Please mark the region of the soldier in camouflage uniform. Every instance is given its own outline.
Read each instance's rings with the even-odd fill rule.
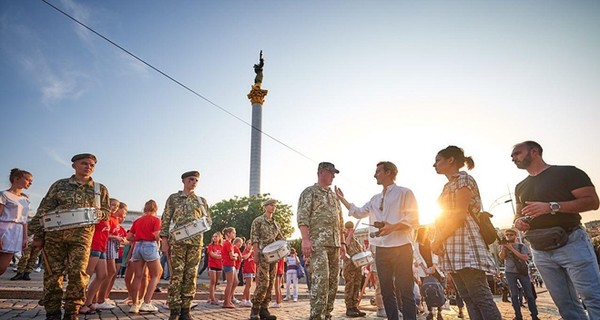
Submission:
[[[170,235],[170,229],[179,227],[191,222],[197,221],[205,216],[210,221],[210,214],[207,202],[203,197],[197,196],[194,192],[200,177],[199,171],[190,171],[182,174],[183,190],[170,195],[166,202],[164,211],[161,218],[161,226],[160,235],[162,242],[162,250],[167,253],[170,259],[171,274],[168,292],[168,303],[170,310],[170,320],[184,320],[193,319],[191,312],[191,304],[196,291],[196,283],[198,268],[202,250],[203,233],[176,242]]]
[[[367,314],[358,310],[359,302],[359,294],[361,289],[362,271],[362,267],[357,267],[352,261],[351,257],[363,251],[363,247],[354,236],[354,224],[351,220],[344,224],[345,230],[345,242],[347,245],[347,254],[349,255],[343,257],[343,267],[342,274],[344,278],[345,286],[345,296],[344,294],[346,308],[347,310],[346,315],[349,317],[362,317]]]
[[[27,281],[31,280],[30,276],[29,276],[39,258],[41,251],[40,249],[35,247],[29,244],[26,249],[23,251],[17,267],[17,274],[9,279],[13,281],[18,280],[27,280]]]
[[[312,270],[311,279],[310,320],[331,319],[331,315],[338,285],[339,265],[340,255],[345,256],[345,242],[343,238],[343,222],[341,206],[335,194],[329,187],[332,183],[336,173],[340,173],[331,162],[323,162],[318,165],[318,182],[312,186],[306,188],[300,196],[297,217],[298,225],[302,235],[302,249],[304,257],[310,257]]]
[[[265,210],[264,214],[254,219],[251,228],[250,240],[254,249],[254,260],[257,265],[257,275],[256,286],[252,302],[252,306],[250,320],[264,319],[273,320],[277,318],[269,313],[268,308],[271,298],[271,294],[277,269],[277,261],[270,263],[265,260],[261,255],[263,248],[277,240],[283,240],[283,235],[281,234],[279,226],[273,217],[276,207],[277,200],[273,199],[267,199],[262,204]]]
[[[100,220],[107,220],[109,211],[109,194],[105,186],[99,184],[100,194],[100,203],[96,203],[94,182],[91,176],[94,170],[97,160],[93,154],[78,154],[71,159],[75,174],[69,178],[56,181],[42,200],[36,214],[30,222],[29,229],[33,234],[33,245],[38,248],[42,248],[45,261],[44,284],[45,295],[40,303],[44,305],[46,312],[46,319],[61,319],[61,301],[63,297],[62,285],[65,272],[68,276],[68,283],[64,297],[64,305],[65,313],[63,319],[77,319],[79,310],[85,300],[85,289],[90,277],[85,273],[89,258],[92,238],[95,225],[84,226],[61,230],[55,230],[45,231],[41,220],[46,213],[56,210],[66,210],[93,207],[99,208],[98,213]]]

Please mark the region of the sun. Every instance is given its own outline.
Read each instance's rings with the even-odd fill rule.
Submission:
[[[420,225],[426,225],[433,224],[441,212],[440,206],[435,202],[424,202],[419,204],[419,221]]]

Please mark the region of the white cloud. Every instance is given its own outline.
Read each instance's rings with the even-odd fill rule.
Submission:
[[[43,149],[49,157],[55,161],[60,164],[68,167],[71,163],[64,159],[53,149],[47,148],[47,147]]]

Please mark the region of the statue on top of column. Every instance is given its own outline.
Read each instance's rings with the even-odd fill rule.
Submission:
[[[259,64],[254,64],[254,70],[256,74],[254,82],[256,86],[257,85],[260,86],[262,82],[263,78],[263,73],[264,61],[263,57],[262,50],[260,51],[259,60]]]

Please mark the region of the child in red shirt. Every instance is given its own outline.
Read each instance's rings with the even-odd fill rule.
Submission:
[[[242,258],[244,262],[242,268],[243,276],[245,283],[242,300],[242,306],[248,307],[252,307],[252,304],[250,300],[250,291],[253,279],[255,278],[256,272],[256,264],[254,260],[254,252],[251,240],[247,240],[245,244],[245,249],[242,254]]]
[[[234,288],[233,292],[235,289],[239,284],[239,275],[241,267],[243,256],[242,258],[241,248],[240,250],[242,243],[243,245],[243,241],[241,238],[237,237],[233,240],[233,249],[235,254],[237,254],[237,260],[235,260],[234,279]],[[241,303],[240,302],[233,294],[232,298],[232,302],[235,304]]]
[[[207,247],[207,253],[209,273],[210,282],[209,289],[209,298],[208,303],[215,305],[219,304],[215,296],[216,287],[217,283],[221,276],[221,272],[223,267],[222,252],[223,247],[222,244],[223,240],[221,232],[217,231],[212,236],[212,241]]]
[[[233,248],[234,247],[231,242],[236,236],[236,230],[232,227],[228,227],[223,230],[223,234],[225,238],[223,245],[222,255],[223,259],[223,271],[225,274],[226,282],[226,286],[224,296],[223,308],[236,308],[232,301],[233,297],[235,276],[235,262],[238,258],[238,256],[235,252]]]

